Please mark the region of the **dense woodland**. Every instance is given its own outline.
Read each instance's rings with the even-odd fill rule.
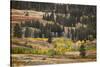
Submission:
[[[43,16],[43,20],[48,21],[45,26],[42,24],[46,22],[44,22],[31,20],[29,21],[24,21],[24,23],[21,22],[20,24],[15,24],[13,34],[14,32],[14,37],[20,37],[18,38],[22,37],[23,33],[23,28],[25,29],[24,31],[25,37],[32,37],[36,38],[38,37],[42,38],[43,37],[52,39],[50,38],[53,37],[60,37],[65,36],[63,37],[71,38],[73,40],[87,40],[87,39],[91,40],[96,39],[96,6],[82,5],[66,4],[47,3],[37,2],[31,2],[11,1],[11,7],[12,9],[27,10],[31,10],[45,12],[45,14]],[[68,32],[66,34],[65,29],[67,27]],[[32,35],[32,30],[35,29],[33,33]],[[52,21],[52,24],[48,22],[51,21]],[[28,17],[28,12],[27,15]]]

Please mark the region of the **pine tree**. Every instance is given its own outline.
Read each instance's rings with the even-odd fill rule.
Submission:
[[[52,37],[51,33],[49,33],[48,38],[48,42],[51,43],[52,43]]]
[[[25,37],[30,37],[31,33],[29,28],[27,27],[25,31]]]
[[[20,25],[18,24],[17,23],[14,27],[14,37],[16,37],[21,38],[22,36],[22,30]]]

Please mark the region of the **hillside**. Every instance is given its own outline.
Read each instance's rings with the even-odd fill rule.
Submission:
[[[12,9],[11,12],[11,20],[14,21],[19,21],[32,20],[41,20],[43,15],[43,12],[39,12],[30,10],[22,10]],[[27,14],[24,12],[28,12],[29,16],[24,15]]]

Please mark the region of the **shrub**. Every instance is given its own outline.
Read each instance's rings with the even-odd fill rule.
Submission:
[[[51,57],[53,57],[55,54],[55,50],[53,49],[49,49],[47,55]]]

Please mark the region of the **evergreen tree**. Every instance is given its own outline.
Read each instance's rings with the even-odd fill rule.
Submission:
[[[27,26],[25,32],[25,37],[30,37],[31,36],[31,32],[29,28]]]
[[[48,38],[48,42],[51,43],[52,43],[52,37],[51,33],[49,33]]]
[[[22,30],[20,25],[18,24],[17,23],[14,27],[14,37],[16,37],[21,38],[22,36]]]

